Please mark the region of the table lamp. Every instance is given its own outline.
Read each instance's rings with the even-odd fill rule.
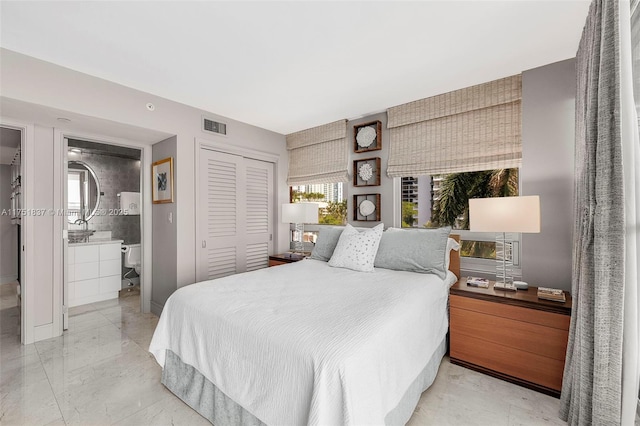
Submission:
[[[477,232],[496,232],[496,282],[493,289],[502,290],[518,290],[513,282],[513,233],[540,233],[540,205],[539,196],[518,196],[514,197],[504,197],[469,199],[469,215],[470,231]]]
[[[291,203],[282,205],[282,223],[293,223],[295,228],[292,240],[294,243],[293,251],[300,253],[304,252],[303,236],[304,234],[304,223],[314,224],[318,224],[318,205],[315,203]]]

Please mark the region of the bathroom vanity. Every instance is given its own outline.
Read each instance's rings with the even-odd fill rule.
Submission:
[[[68,288],[69,293],[68,302],[70,307],[116,298],[121,287],[121,248],[122,240],[109,240],[103,241],[92,241],[80,243],[70,243],[68,249],[68,260],[67,264]]]

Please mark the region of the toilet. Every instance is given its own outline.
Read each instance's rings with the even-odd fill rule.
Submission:
[[[124,260],[124,265],[125,267],[134,269],[139,276],[141,272],[141,248],[140,244],[130,244],[128,245],[123,245],[121,250],[125,253]],[[124,275],[128,275],[130,271]]]

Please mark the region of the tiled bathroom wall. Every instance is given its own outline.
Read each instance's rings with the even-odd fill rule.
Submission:
[[[89,153],[75,154],[70,153],[68,160],[83,161],[93,169],[99,181],[101,195],[98,210],[107,212],[107,215],[94,216],[89,221],[89,228],[98,231],[112,231],[112,238],[124,240],[124,244],[133,244],[140,243],[140,215],[109,215],[109,209],[116,210],[120,208],[118,193],[123,192],[140,192],[140,161],[116,156]]]

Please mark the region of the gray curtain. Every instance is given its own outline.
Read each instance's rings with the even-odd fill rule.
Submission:
[[[577,54],[575,205],[572,290],[574,302],[562,391],[560,416],[573,425],[600,425],[619,424],[621,416],[622,350],[624,291],[624,205],[622,153],[619,107],[620,103],[620,43],[618,23],[618,0],[594,0],[591,5]]]

